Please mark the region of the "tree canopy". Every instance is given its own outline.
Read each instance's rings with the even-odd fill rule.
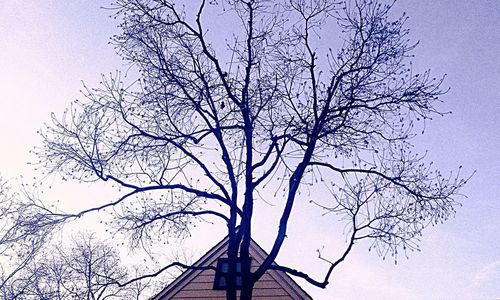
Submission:
[[[113,6],[122,31],[112,38],[118,53],[132,68],[126,76],[119,72],[104,77],[98,87],[85,87],[82,100],[75,102],[62,117],[53,116],[52,123],[41,132],[45,144],[36,150],[42,166],[65,177],[81,181],[106,181],[122,188],[122,197],[78,213],[65,213],[44,208],[42,226],[60,224],[88,213],[113,208],[112,227],[129,235],[135,247],[173,236],[184,237],[196,220],[207,218],[227,224],[229,240],[229,269],[234,271],[237,257],[247,258],[252,231],[255,200],[275,193],[282,203],[278,228],[269,232],[276,237],[265,262],[252,272],[249,265],[243,267],[242,299],[251,299],[253,284],[270,268],[277,268],[319,287],[326,287],[336,266],[342,262],[357,242],[365,239],[381,256],[418,248],[418,239],[425,226],[446,220],[454,214],[459,190],[466,182],[458,172],[445,177],[420,155],[414,152],[411,141],[432,117],[445,115],[435,107],[446,90],[441,87],[445,77],[434,78],[430,71],[419,73],[411,67],[412,53],[417,44],[410,41],[405,16],[393,18],[390,12],[392,5],[370,0],[335,1],[323,0],[302,1],[235,0],[201,1],[184,5],[166,0],[116,0]],[[327,261],[329,267],[323,279],[315,279],[294,267],[273,265],[285,239],[293,207],[299,201],[308,201],[346,223],[347,242],[341,257]],[[227,299],[236,299],[236,288],[234,280],[228,281]],[[318,192],[306,198],[299,193],[313,188]]]

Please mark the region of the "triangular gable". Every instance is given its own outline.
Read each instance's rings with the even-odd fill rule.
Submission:
[[[186,270],[176,279],[157,295],[151,299],[155,300],[178,299],[225,299],[225,291],[221,290],[213,290],[213,283],[215,274],[215,270]],[[312,299],[289,275],[283,272],[275,270],[269,270],[255,283],[253,294],[253,299],[291,299],[295,300],[306,299]],[[226,237],[211,249],[193,265],[197,267],[206,266],[216,266],[218,258],[227,256],[228,237]],[[252,240],[249,249],[252,260],[252,268],[254,269],[263,262],[267,254],[256,242]]]

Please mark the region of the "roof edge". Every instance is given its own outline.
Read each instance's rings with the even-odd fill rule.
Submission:
[[[161,291],[151,298],[151,300],[159,300],[168,295],[172,296],[184,288],[189,282],[192,279],[205,270],[200,270],[186,269],[173,281],[169,284]],[[301,297],[297,299],[313,299],[290,275],[285,272],[272,269],[265,271],[279,282],[285,285],[292,290],[295,296]],[[214,260],[221,256],[226,250],[226,246],[229,240],[229,236],[226,236],[211,248],[191,266],[198,267],[212,264]],[[251,239],[251,248],[254,248],[254,252],[259,255],[261,259],[265,259],[269,255],[258,243]],[[273,264],[277,265],[274,261]]]

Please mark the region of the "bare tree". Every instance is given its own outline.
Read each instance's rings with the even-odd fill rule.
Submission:
[[[35,195],[28,191],[32,190],[27,186],[21,183],[22,192],[18,193],[14,192],[8,182],[4,181],[0,177],[0,295],[5,299],[16,299],[11,295],[15,295],[17,290],[22,290],[22,288],[14,288],[13,281],[32,263],[36,256],[50,238],[53,231],[59,225],[57,221],[51,223],[46,216],[49,211],[44,208],[44,204],[38,201]]]
[[[71,246],[65,247],[60,244],[51,246],[36,252],[34,258],[2,288],[2,299],[88,299],[96,300],[111,299],[138,299],[148,285],[129,285],[125,287],[118,286],[116,282],[122,280],[128,276],[127,268],[122,266],[117,251],[110,246],[95,238],[94,234],[83,234],[78,238],[72,240]]]
[[[113,38],[119,54],[138,70],[138,79],[130,83],[119,73],[103,77],[100,87],[84,89],[84,101],[78,101],[60,118],[53,117],[53,123],[43,131],[44,147],[38,150],[41,164],[49,170],[80,181],[105,181],[120,186],[124,193],[119,199],[73,214],[50,211],[53,221],[64,222],[90,212],[113,208],[115,228],[129,233],[134,246],[173,236],[185,236],[194,221],[203,217],[226,223],[230,242],[228,250],[230,272],[235,272],[237,256],[247,261],[252,230],[255,200],[271,191],[284,201],[273,246],[264,262],[252,273],[249,264],[243,264],[241,299],[251,299],[254,283],[270,268],[277,268],[322,288],[326,287],[336,266],[343,261],[357,241],[366,240],[383,256],[418,248],[418,238],[425,226],[445,220],[454,214],[458,190],[467,182],[458,175],[443,176],[412,149],[411,140],[430,118],[445,115],[434,107],[441,95],[443,78],[433,78],[429,70],[418,74],[409,62],[416,44],[409,41],[405,15],[391,20],[389,14],[391,6],[370,0],[335,1],[321,0],[302,1],[234,0],[200,1],[194,12],[169,0],[117,0],[114,5],[122,33]],[[293,267],[273,265],[285,239],[292,210],[296,202],[309,200],[299,194],[312,186],[329,193],[313,200],[313,204],[346,222],[348,242],[342,256],[324,261],[330,265],[323,278],[316,279]],[[209,17],[225,20],[234,26],[222,30],[208,21]],[[229,277],[227,299],[236,299],[235,277]]]

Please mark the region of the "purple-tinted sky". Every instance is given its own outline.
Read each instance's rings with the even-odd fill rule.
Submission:
[[[428,149],[430,158],[442,170],[453,170],[462,164],[466,173],[478,171],[462,192],[467,195],[455,218],[424,233],[421,253],[413,253],[408,261],[402,260],[396,266],[367,252],[367,245],[360,244],[333,276],[331,286],[326,290],[305,288],[317,299],[500,299],[500,81],[500,0],[401,0],[396,3],[394,13],[405,11],[410,17],[408,24],[414,39],[420,40],[420,45],[416,51],[415,66],[420,69],[431,68],[436,75],[447,73],[446,85],[451,86],[451,91],[443,97],[442,110],[452,110],[453,114],[427,124],[427,133],[415,141],[418,149]],[[8,179],[23,175],[29,178],[35,173],[25,163],[32,159],[27,152],[34,146],[41,144],[36,132],[48,120],[52,111],[60,114],[79,93],[82,79],[91,86],[99,80],[99,74],[109,72],[121,67],[121,62],[107,43],[109,36],[116,32],[115,22],[107,17],[109,11],[98,9],[109,2],[98,0],[75,0],[67,1],[45,0],[8,0],[0,5],[0,135],[0,174]],[[306,234],[319,242],[328,238],[328,232],[311,231],[328,222],[324,220],[301,220],[292,228],[297,235]],[[305,246],[297,245],[284,252],[280,260],[301,265],[314,259],[315,253]],[[67,196],[77,202],[84,201],[74,193],[59,190],[58,196],[63,200]],[[256,226],[257,240],[261,239],[264,247],[269,239],[264,229]],[[223,232],[211,240],[198,245],[200,253],[222,236]]]

